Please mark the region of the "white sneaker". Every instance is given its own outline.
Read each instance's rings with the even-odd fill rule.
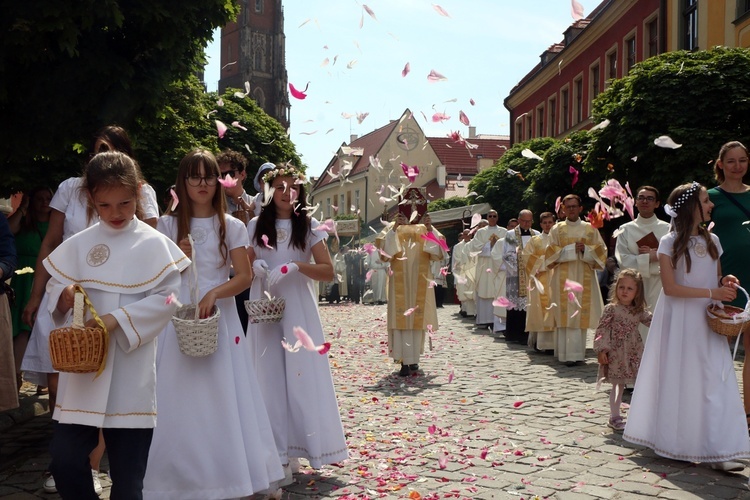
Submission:
[[[745,465],[741,463],[732,461],[726,461],[722,462],[711,463],[710,465],[712,469],[717,470],[728,472],[735,472],[744,470]]]
[[[56,484],[53,476],[49,474],[49,476],[45,481],[43,484],[43,490],[47,493],[56,493],[57,491]]]
[[[92,468],[92,473],[94,489],[96,494],[99,495],[101,494],[103,490],[99,476],[99,472],[93,469]]]

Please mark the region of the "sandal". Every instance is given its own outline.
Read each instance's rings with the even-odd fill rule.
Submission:
[[[625,422],[622,417],[618,416],[610,418],[607,425],[612,429],[616,431],[621,431],[625,429]]]

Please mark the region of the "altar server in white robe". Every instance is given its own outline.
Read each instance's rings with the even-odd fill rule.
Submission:
[[[496,259],[492,257],[492,252],[497,242],[504,238],[507,230],[497,225],[498,213],[492,209],[487,216],[488,225],[477,230],[472,240],[468,246],[471,252],[478,252],[477,257],[475,297],[477,308],[476,326],[487,327],[495,323],[495,315],[504,320],[505,314],[505,309],[497,311],[493,310],[493,301],[504,292],[505,284],[505,274],[502,270],[502,255],[499,248]],[[500,331],[505,329],[496,327],[493,331]]]

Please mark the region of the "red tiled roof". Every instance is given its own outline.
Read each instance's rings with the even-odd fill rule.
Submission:
[[[477,162],[480,157],[487,159],[498,160],[510,146],[510,139],[486,139],[480,138],[466,139],[467,143],[478,145],[477,149],[468,149],[456,143],[449,137],[428,137],[427,140],[440,161],[446,168],[446,174],[477,174]]]
[[[353,163],[353,167],[348,176],[350,176],[366,171],[369,164],[369,157],[377,154],[393,131],[398,124],[400,120],[393,120],[386,125],[352,141],[348,146],[354,148],[362,148],[363,152],[362,156],[357,156],[349,157]],[[339,156],[334,156],[329,163],[312,190],[316,190],[335,182],[339,182],[338,178],[333,178],[329,173],[337,174],[343,162]]]

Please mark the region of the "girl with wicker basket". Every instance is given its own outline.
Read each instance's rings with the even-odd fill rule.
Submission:
[[[750,444],[733,362],[724,336],[714,333],[709,327],[705,310],[712,300],[731,301],[736,297],[737,278],[731,275],[722,276],[719,258],[723,250],[718,238],[701,225],[709,219],[713,206],[704,187],[695,182],[674,188],[664,209],[673,218],[670,233],[661,238],[658,253],[663,288],[656,305],[637,379],[624,432],[624,440],[652,448],[657,454],[677,460],[710,463],[712,468],[725,471],[742,470],[745,466],[736,459],[750,457]]]
[[[159,337],[157,361],[159,424],[154,433],[144,484],[144,499],[219,499],[245,497],[267,488],[284,475],[275,447],[271,427],[252,365],[250,350],[238,317],[234,295],[250,287],[251,268],[247,253],[248,238],[245,224],[226,213],[224,189],[218,182],[220,171],[214,155],[206,150],[193,150],[181,160],[175,184],[178,204],[171,212],[159,219],[157,229],[175,242],[190,255],[197,270],[197,283],[192,269],[183,273],[179,301],[198,307],[200,319],[215,320],[213,333],[218,344],[206,351],[190,349],[181,343],[173,320]],[[200,344],[200,337],[191,340]],[[230,279],[230,268],[235,271]]]
[[[643,278],[637,270],[628,268],[620,271],[610,291],[609,303],[605,307],[596,332],[594,342],[594,349],[598,356],[599,368],[598,381],[605,381],[612,384],[610,395],[610,417],[607,425],[615,431],[622,431],[626,426],[620,414],[622,398],[626,384],[633,384],[637,375],[643,351],[643,344],[639,331],[639,324],[650,325],[652,316],[646,305]]]
[[[125,154],[118,152],[99,153],[89,162],[83,182],[83,188],[100,221],[64,241],[44,259],[43,263],[50,277],[47,287],[52,321],[59,327],[66,325],[77,287],[86,289],[88,306],[100,314],[79,327],[60,328],[50,336],[52,348],[54,339],[75,339],[74,332],[98,333],[103,357],[96,372],[79,373],[69,365],[70,372],[60,373],[57,402],[53,416],[57,423],[50,447],[51,460],[50,469],[56,481],[56,488],[63,499],[96,499],[88,455],[97,446],[101,427],[109,456],[113,498],[140,498],[149,447],[156,421],[155,390],[155,338],[171,318],[175,306],[164,305],[166,298],[179,289],[181,271],[190,261],[178,247],[135,216],[141,211],[138,201],[141,179],[135,162]],[[76,364],[76,356],[67,355],[64,360],[67,365]],[[52,351],[53,364],[60,353]],[[76,307],[76,320],[81,312]]]
[[[305,192],[305,177],[298,168],[288,165],[280,165],[263,176],[267,201],[259,217],[252,219],[248,225],[250,240],[249,253],[255,277],[250,294],[250,299],[261,299],[267,290],[272,297],[283,297],[287,303],[279,322],[250,322],[247,336],[254,354],[255,367],[269,414],[279,455],[288,475],[298,466],[297,458],[306,458],[313,469],[349,458],[327,356],[308,351],[290,352],[282,348],[281,340],[291,340],[294,327],[303,327],[316,345],[324,344],[324,335],[317,304],[317,281],[332,281],[334,277],[331,259],[325,243],[327,232],[314,229],[318,222],[309,217]]]

